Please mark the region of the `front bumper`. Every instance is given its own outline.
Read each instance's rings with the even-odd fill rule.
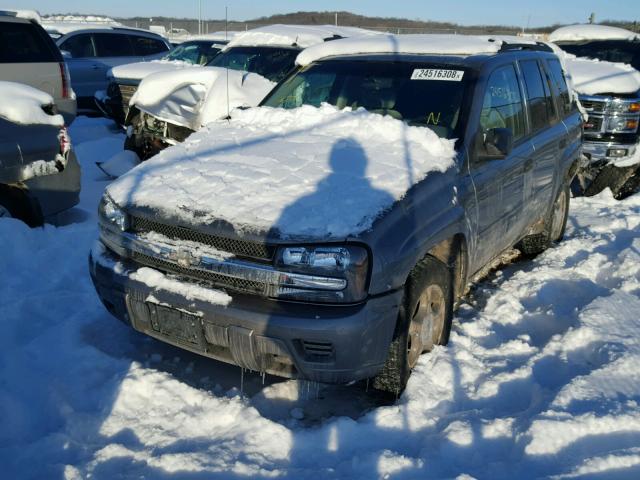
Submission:
[[[374,376],[383,366],[394,331],[402,293],[398,291],[370,299],[363,304],[343,306],[327,306],[297,303],[278,302],[251,295],[234,295],[232,301],[226,306],[190,299],[178,293],[152,287],[131,278],[131,273],[137,270],[138,266],[121,258],[107,250],[98,242],[90,254],[90,271],[97,292],[107,309],[116,317],[134,328],[155,338],[202,355],[253,370],[293,378],[300,378],[326,383],[345,383]]]
[[[636,153],[637,144],[622,144],[614,142],[592,141],[585,140],[583,143],[583,151],[589,158],[591,164],[598,163],[623,163],[630,158]],[[622,156],[611,156],[610,153],[613,150],[626,150],[626,154]]]

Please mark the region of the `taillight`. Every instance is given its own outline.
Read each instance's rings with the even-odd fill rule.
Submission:
[[[59,65],[61,78],[62,90],[62,98],[71,98],[70,83],[70,76],[67,68],[65,62],[60,62]]]
[[[71,147],[71,141],[66,127],[62,127],[58,136],[60,148],[60,154],[64,156],[68,153]]]

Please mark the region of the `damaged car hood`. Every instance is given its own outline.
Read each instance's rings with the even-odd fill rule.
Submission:
[[[375,219],[406,194],[410,187],[433,171],[443,172],[452,167],[455,154],[454,141],[440,138],[428,128],[408,126],[400,120],[364,111],[339,110],[329,105],[318,108],[307,106],[292,110],[263,107],[234,111],[230,121],[218,121],[193,134],[183,143],[169,148],[134,169],[112,184],[107,191],[114,201],[128,210],[150,210],[165,220],[193,226],[230,225],[238,236],[263,235],[267,238],[328,240],[344,238],[369,230]]]
[[[155,73],[145,77],[131,100],[130,104],[145,112],[165,121],[195,130],[213,121],[226,117],[232,109],[244,106],[256,106],[276,84],[259,75],[218,67],[203,67],[183,69],[175,71]]]
[[[121,65],[114,67],[107,74],[117,80],[121,79],[136,80],[141,80],[151,74],[161,72],[171,72],[185,68],[200,67],[200,65],[195,65],[188,62],[175,60],[156,60],[147,62],[139,62]]]
[[[573,84],[573,88],[579,93],[585,95],[592,95],[608,93],[631,94],[640,90],[640,73],[630,65],[576,57],[567,55],[564,62]]]

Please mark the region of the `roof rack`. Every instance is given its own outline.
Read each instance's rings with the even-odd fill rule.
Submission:
[[[552,48],[546,44],[542,42],[530,43],[513,43],[503,42],[499,51],[500,52],[516,51],[521,50],[551,52],[553,52]]]

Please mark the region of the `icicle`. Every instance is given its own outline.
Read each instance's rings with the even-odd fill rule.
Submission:
[[[263,371],[261,375],[262,377],[262,385],[266,384],[265,383],[265,372]]]
[[[241,378],[240,393],[241,397],[243,396],[244,380],[244,368],[241,368]]]

